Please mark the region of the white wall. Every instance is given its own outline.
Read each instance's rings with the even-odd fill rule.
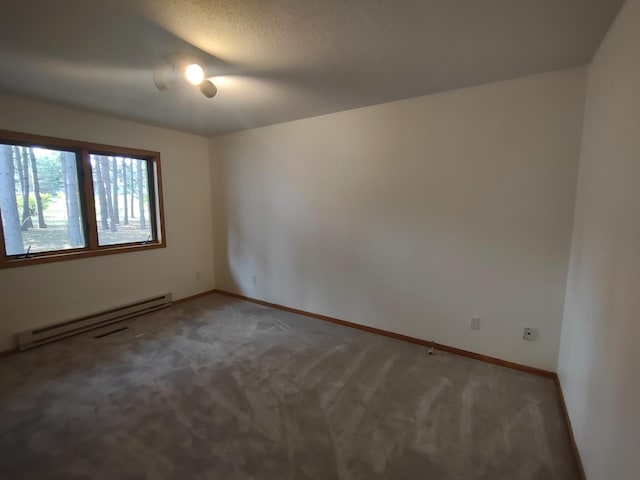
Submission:
[[[218,287],[269,301],[425,339],[545,369],[556,369],[569,250],[584,98],[584,68],[539,75],[354,110],[226,135],[211,140],[217,225],[216,280]],[[524,325],[539,328],[539,340],[530,344],[521,339]],[[474,313],[483,317],[480,331],[468,330],[468,317]]]
[[[195,136],[36,101],[0,94],[0,129],[9,130],[160,151],[162,164],[167,248],[147,251],[0,270],[0,352],[14,347],[14,334],[21,330],[94,312],[112,306],[159,293],[172,292],[177,299],[214,288],[212,243],[213,237],[209,158],[207,138]],[[200,273],[200,280],[196,280],[196,271]]]
[[[559,373],[575,435],[587,475],[590,480],[634,480],[640,478],[640,188],[640,0],[628,0],[597,53],[589,69],[584,127],[575,220],[559,364]]]

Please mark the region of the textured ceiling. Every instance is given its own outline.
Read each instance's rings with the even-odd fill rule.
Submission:
[[[195,133],[208,135],[238,130],[562,68],[587,64],[622,4],[622,0],[268,0],[100,0],[3,0],[0,18],[0,89]],[[197,56],[220,89],[218,95],[210,101],[186,84],[160,93],[153,84],[153,73],[167,55],[176,53]]]

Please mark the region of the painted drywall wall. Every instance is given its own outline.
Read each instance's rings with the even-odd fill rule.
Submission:
[[[171,292],[175,298],[181,298],[214,288],[212,243],[213,239],[208,142],[206,138],[140,124],[32,100],[0,94],[0,129],[160,151],[162,165],[167,248],[140,252],[0,270],[0,351],[13,348],[15,332],[91,313],[113,306],[160,293]]]
[[[585,69],[572,69],[379,105],[221,136],[211,139],[216,219],[216,280],[218,287],[267,301],[335,317],[550,370],[556,369],[571,232],[584,97]],[[521,340],[525,325],[539,329],[538,340],[530,343]],[[469,316],[481,316],[481,330],[469,330]]]
[[[575,219],[559,363],[559,374],[578,447],[589,480],[619,479],[628,480],[640,478],[640,362],[640,296],[638,292],[640,285],[640,27],[640,0],[628,0],[599,49],[588,71],[587,95]]]

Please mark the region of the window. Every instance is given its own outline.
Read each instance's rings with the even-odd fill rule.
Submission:
[[[0,268],[162,247],[166,245],[164,237],[159,153],[140,150],[0,131]]]
[[[147,242],[156,237],[152,227],[149,197],[149,183],[147,161],[134,158],[130,158],[91,154],[90,158],[91,162],[96,218],[98,222],[98,242],[100,246],[132,243]]]

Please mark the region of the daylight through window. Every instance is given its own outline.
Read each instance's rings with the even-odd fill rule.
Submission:
[[[162,224],[162,212],[159,153],[34,136],[11,132],[0,132],[0,184],[1,247],[0,267],[13,266],[165,246]]]
[[[103,155],[92,155],[90,156],[93,175],[93,183],[95,210],[98,223],[98,245],[112,245],[150,241],[155,236],[151,227],[147,163],[143,160]]]

